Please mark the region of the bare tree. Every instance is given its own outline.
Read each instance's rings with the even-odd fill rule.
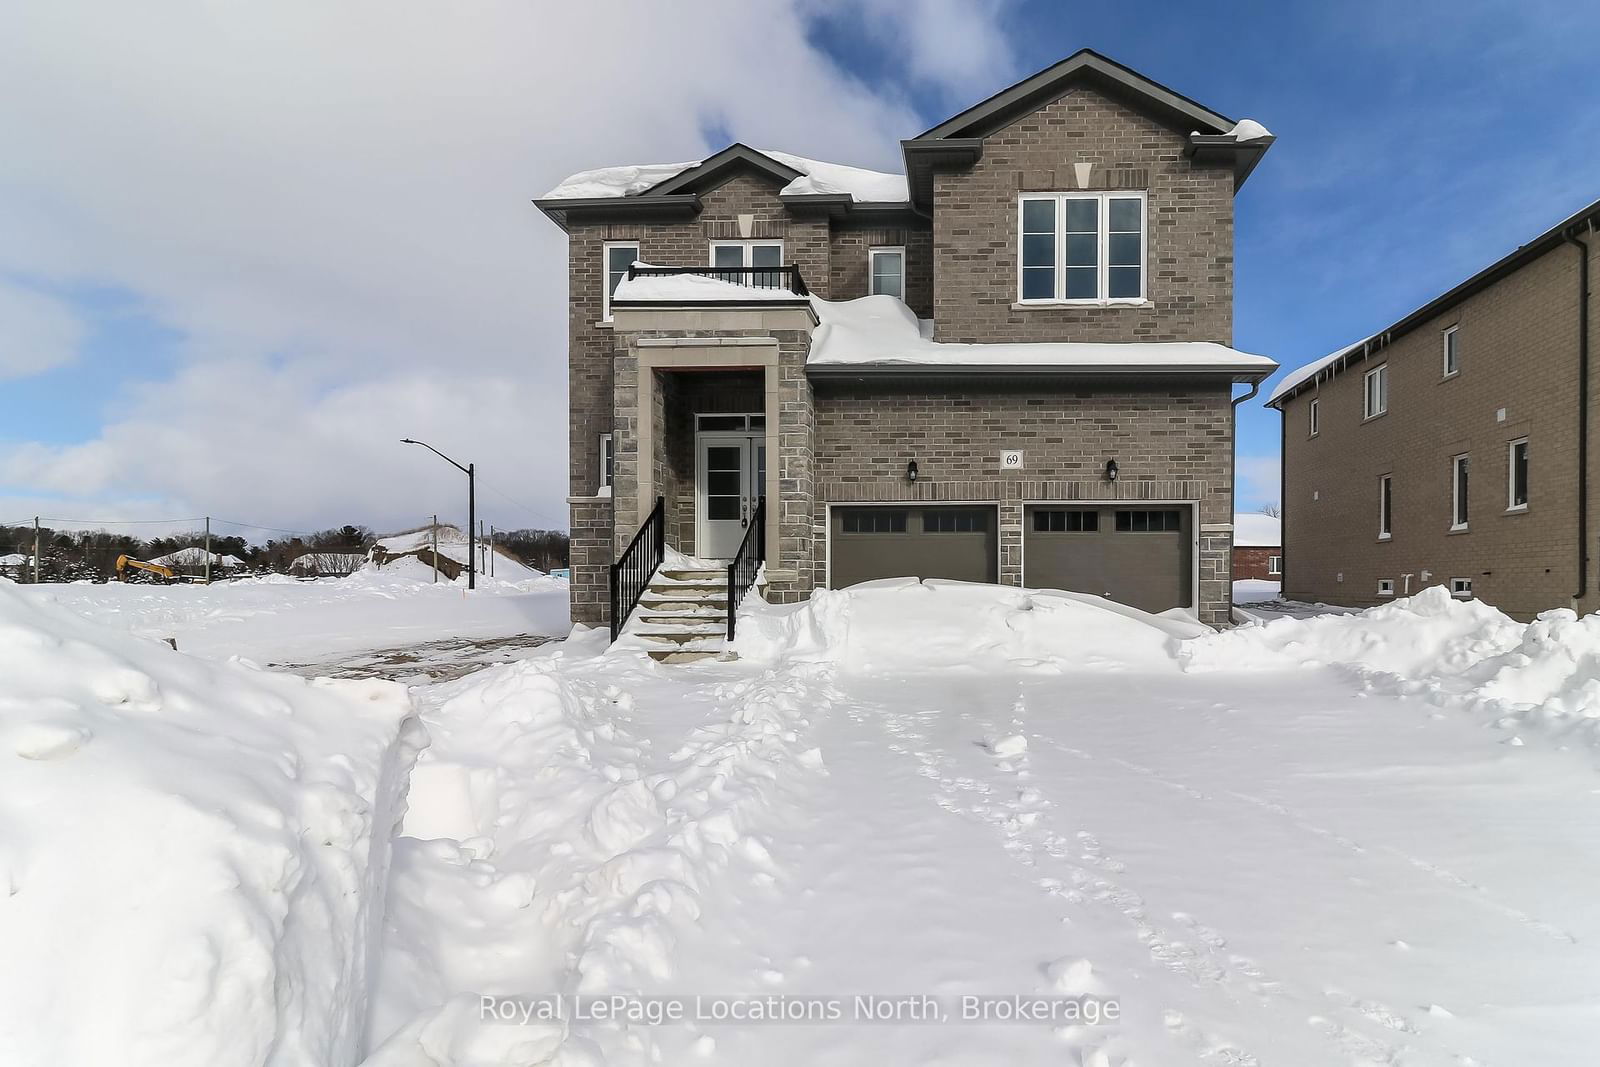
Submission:
[[[1262,506],[1259,510],[1260,513],[1274,518],[1282,518],[1282,510],[1280,505],[1270,503]]]

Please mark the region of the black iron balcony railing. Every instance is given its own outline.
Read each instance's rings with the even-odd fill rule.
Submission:
[[[727,569],[727,639],[730,643],[735,637],[737,609],[744,595],[755,582],[766,556],[766,497],[759,499],[740,546]]]
[[[808,296],[809,292],[797,267],[793,265],[748,267],[712,266],[678,267],[635,265],[629,267],[628,278],[691,275],[711,278],[730,283],[766,289],[784,289],[798,297]]]

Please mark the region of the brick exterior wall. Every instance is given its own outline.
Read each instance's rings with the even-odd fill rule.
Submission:
[[[1279,581],[1281,574],[1272,572],[1270,565],[1271,558],[1276,556],[1281,560],[1283,553],[1281,547],[1248,547],[1234,546],[1232,556],[1232,580],[1250,579]]]
[[[897,246],[905,248],[906,292],[905,302],[919,318],[931,318],[933,314],[933,252],[931,226],[909,227],[854,226],[842,223],[835,227],[832,237],[832,268],[831,285],[832,299],[841,300],[858,298],[869,294],[869,252],[872,247]]]
[[[1375,605],[1379,578],[1394,579],[1398,596],[1422,587],[1458,577],[1472,578],[1474,595],[1521,619],[1559,605],[1587,612],[1600,607],[1592,551],[1585,598],[1575,603],[1577,531],[1578,251],[1561,245],[1339,374],[1284,403],[1286,597],[1353,605]],[[1530,502],[1526,512],[1507,512],[1508,442],[1526,436],[1530,441]],[[1463,452],[1471,457],[1468,531],[1451,533],[1451,460]],[[1388,414],[1363,421],[1363,375],[1378,363],[1388,366]],[[1591,422],[1589,536],[1600,533],[1600,420]],[[1379,477],[1393,475],[1393,532],[1389,541],[1378,540]],[[1460,374],[1443,378],[1442,330],[1457,324]],[[1309,436],[1310,398],[1319,397],[1319,434]],[[1591,279],[1600,279],[1600,240],[1591,240]],[[1592,373],[1600,380],[1600,356],[1591,337]],[[1591,325],[1600,321],[1600,301],[1591,299]]]
[[[613,517],[611,500],[603,498],[574,498],[570,503],[570,615],[573,622],[593,626],[609,625],[609,567],[614,558],[612,550]]]
[[[1201,340],[1231,343],[1233,287],[1233,180],[1230,168],[1197,166],[1181,154],[1187,138],[1087,89],[1078,89],[985,138],[982,159],[969,171],[936,174],[934,222],[935,338],[947,342]],[[1147,191],[1147,305],[1133,307],[1013,306],[1017,300],[1017,197],[1021,192],[1063,192],[1077,189],[1074,162],[1094,165],[1087,188]]]
[[[1112,500],[1196,501],[1200,527],[1230,524],[1232,511],[1230,462],[1233,419],[1229,389],[1220,385],[1109,386],[1063,389],[990,380],[955,386],[824,382],[816,385],[818,499],[812,517],[817,539],[815,584],[825,584],[826,504],[855,501],[964,500],[1000,502],[1000,582],[1021,585],[1021,530],[1023,501]],[[1226,625],[1231,601],[1229,554],[1232,536],[1224,531],[1200,534],[1198,611],[1203,622]],[[999,452],[1010,449],[1024,450],[1024,471],[1000,473]],[[1102,475],[1107,459],[1119,462],[1119,481],[1109,484]],[[918,482],[908,483],[904,472],[910,459],[918,461]]]

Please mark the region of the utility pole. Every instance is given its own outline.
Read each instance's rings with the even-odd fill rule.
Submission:
[[[493,578],[495,571],[495,529],[491,524],[489,531],[488,551],[489,575]]]
[[[205,516],[205,549],[204,582],[207,586],[211,583],[212,558],[210,516]]]
[[[34,520],[34,544],[33,559],[34,583],[39,584],[41,580],[40,563],[41,544],[40,539],[40,521],[37,515]]]
[[[431,535],[432,556],[433,574],[432,581],[437,584],[438,576],[438,518],[436,513],[432,516]]]

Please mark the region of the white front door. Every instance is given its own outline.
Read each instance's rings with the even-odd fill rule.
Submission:
[[[698,522],[696,555],[705,558],[731,559],[742,542],[764,489],[766,441],[762,435],[739,434],[716,435],[704,434],[699,437],[696,488]]]

